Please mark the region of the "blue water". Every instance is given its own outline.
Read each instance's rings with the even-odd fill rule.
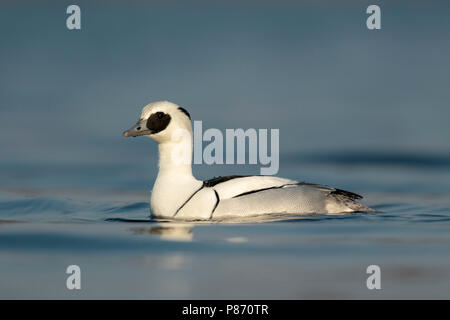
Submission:
[[[0,7],[0,184],[0,298],[161,298],[178,299],[201,298],[450,298],[450,96],[448,75],[450,70],[449,3],[382,2],[382,30],[375,32],[365,29],[365,3],[263,2],[193,3],[162,3],[79,1],[82,11],[82,31],[68,31],[65,27],[65,4],[54,1],[35,3],[1,2]],[[262,223],[189,224],[150,220],[149,196],[157,171],[157,147],[147,138],[123,139],[120,133],[135,122],[143,104],[165,98],[188,108],[194,120],[203,120],[203,128],[280,128],[280,176],[337,187],[364,195],[363,203],[383,213],[334,216],[277,217]],[[230,174],[259,174],[259,165],[194,165],[194,174],[201,179]],[[66,268],[73,263],[82,269],[82,290],[66,290]],[[366,289],[366,267],[373,264],[381,266],[382,290]]]

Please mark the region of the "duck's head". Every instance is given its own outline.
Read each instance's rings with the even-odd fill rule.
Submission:
[[[134,126],[123,132],[123,137],[129,137],[146,136],[151,138],[160,143],[166,142],[171,140],[176,132],[180,130],[186,130],[192,135],[192,127],[189,113],[184,109],[173,103],[166,101],[158,101],[146,105],[142,110],[140,118]]]

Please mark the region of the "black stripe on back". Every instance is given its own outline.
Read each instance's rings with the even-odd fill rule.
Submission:
[[[250,177],[248,176],[235,175],[231,175],[229,176],[215,177],[211,179],[204,181],[203,184],[204,187],[212,187],[220,183],[237,178],[246,177]]]
[[[270,187],[254,190],[242,193],[235,196],[232,198],[235,198],[251,194],[267,190],[276,189],[282,188],[289,185],[298,185],[298,183],[294,183],[290,184],[286,184],[279,186]]]

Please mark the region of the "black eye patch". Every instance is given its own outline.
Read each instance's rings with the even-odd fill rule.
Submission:
[[[156,133],[160,132],[166,128],[169,124],[171,119],[170,115],[162,112],[158,112],[153,114],[148,118],[146,125],[149,130],[153,132],[151,133]]]

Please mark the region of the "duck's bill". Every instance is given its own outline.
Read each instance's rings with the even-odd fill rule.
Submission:
[[[135,137],[140,136],[149,135],[153,133],[152,131],[147,129],[145,121],[139,121],[138,123],[129,129],[123,132],[123,136],[126,137]]]

